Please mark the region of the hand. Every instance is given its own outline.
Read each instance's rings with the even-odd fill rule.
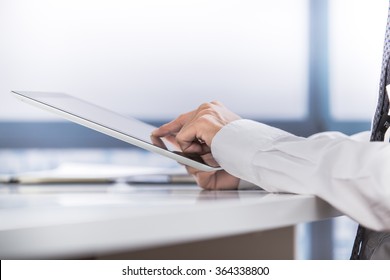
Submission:
[[[198,153],[202,154],[210,152],[211,143],[213,138],[222,127],[231,122],[240,119],[240,117],[229,110],[220,103],[216,101],[202,104],[198,109],[181,115],[174,120],[153,131],[152,135],[158,137],[165,137],[174,135],[177,143],[179,145],[183,152],[192,153]]]
[[[237,189],[240,180],[236,177],[231,175],[224,170],[221,170],[209,172],[201,171],[197,169],[192,167],[186,166],[187,172],[192,175],[193,175],[198,185],[203,188],[209,190],[222,190]],[[206,163],[209,163],[205,156],[202,157]],[[216,162],[209,153],[210,157],[209,161],[210,160]]]
[[[219,102],[204,103],[196,110],[183,114],[174,120],[153,131],[152,136],[159,137],[164,137],[180,147],[184,153],[196,153],[200,154],[205,162],[212,166],[218,166],[211,153],[211,143],[214,137],[222,127],[231,122],[240,119],[239,116],[230,111]],[[187,171],[194,176],[199,186],[208,189],[233,189],[238,187],[239,179],[229,174],[223,170],[208,172],[201,171],[187,166]]]

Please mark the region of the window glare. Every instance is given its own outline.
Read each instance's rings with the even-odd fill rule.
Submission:
[[[146,0],[142,1],[106,0],[97,1],[77,0],[56,1],[44,0],[2,0],[0,6],[0,49],[1,54],[0,73],[2,80],[0,84],[0,120],[32,120],[53,119],[51,115],[14,100],[9,94],[9,90],[29,90],[66,92],[105,106],[122,113],[149,119],[166,119],[193,108],[206,101],[220,100],[233,110],[248,117],[271,119],[301,119],[307,115],[308,15],[308,0],[281,0],[277,1],[259,0],[165,0]]]
[[[329,0],[329,45],[330,59],[329,63],[330,83],[330,105],[332,117],[336,120],[371,120],[374,113],[378,94],[382,55],[383,46],[388,8],[388,0],[382,0],[370,1],[368,0]]]

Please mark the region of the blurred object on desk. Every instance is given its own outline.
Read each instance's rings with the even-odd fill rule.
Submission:
[[[0,149],[0,174],[13,174],[25,172],[38,171],[53,169],[66,162],[81,163],[108,164],[126,165],[135,166],[172,168],[180,166],[178,163],[162,156],[135,148],[95,149],[89,149]]]
[[[121,182],[138,183],[195,183],[191,176],[187,174],[185,168],[181,166],[164,168],[164,167],[133,166],[131,165],[106,164],[96,163],[62,163],[57,168],[39,171],[17,173],[12,175],[0,175],[0,183],[30,184],[77,183],[111,183],[121,181]]]

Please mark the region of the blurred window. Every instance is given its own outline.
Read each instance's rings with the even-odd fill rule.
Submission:
[[[55,0],[1,0],[0,5],[0,96],[0,121],[29,121],[54,120],[52,115],[14,100],[9,94],[9,90],[53,91],[66,92],[105,106],[122,113],[153,120],[173,118],[180,113],[192,109],[205,101],[220,100],[233,110],[247,117],[259,119],[280,119],[293,120],[306,118],[308,110],[308,29],[309,11],[308,0],[185,0],[150,0],[136,1],[114,0]]]

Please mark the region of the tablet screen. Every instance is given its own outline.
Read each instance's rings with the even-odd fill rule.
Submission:
[[[122,115],[97,105],[88,102],[67,94],[62,93],[30,92],[13,92],[19,95],[26,98],[40,103],[58,111],[58,110],[78,118],[108,129],[112,131],[118,132],[127,136],[144,142],[154,146],[171,152],[203,164],[207,165],[199,155],[189,154],[182,153],[179,148],[175,147],[173,144],[162,138],[152,138],[151,133],[156,127],[133,118]]]
[[[76,97],[61,93],[34,93],[34,99],[52,107],[59,109],[74,116],[84,119],[105,127],[138,139],[153,145],[151,139],[151,132],[156,128],[153,126],[130,117],[127,117],[99,106],[80,99]],[[170,145],[166,141],[164,143]]]

